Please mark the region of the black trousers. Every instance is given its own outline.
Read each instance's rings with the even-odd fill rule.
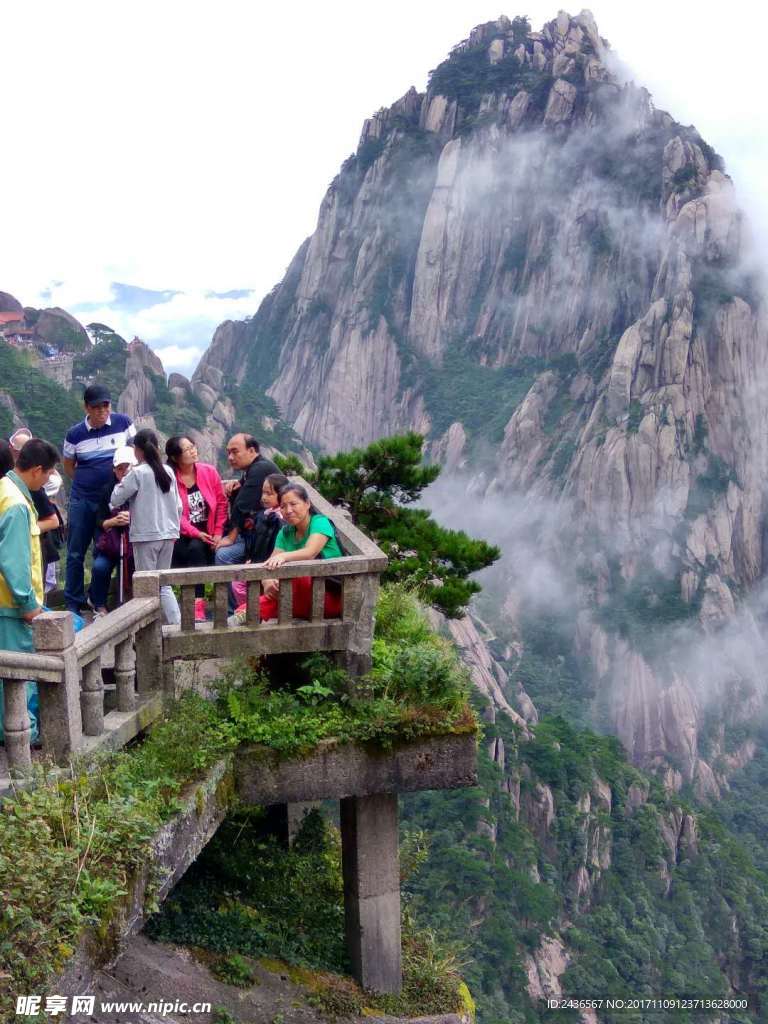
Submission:
[[[193,568],[204,567],[212,565],[214,560],[214,549],[199,538],[182,536],[175,542],[171,566],[173,568]],[[200,584],[195,587],[195,597],[204,597],[204,585]]]

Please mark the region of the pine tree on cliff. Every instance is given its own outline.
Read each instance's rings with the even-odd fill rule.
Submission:
[[[423,437],[415,432],[380,440],[364,448],[321,458],[313,482],[329,501],[347,506],[355,522],[379,544],[391,560],[385,578],[415,585],[423,599],[451,618],[463,614],[471,597],[482,588],[469,575],[492,564],[500,555],[500,550],[461,531],[446,529],[435,522],[427,510],[409,507],[440,474],[440,466],[422,464]],[[293,462],[283,461],[283,468],[295,471],[300,468]]]

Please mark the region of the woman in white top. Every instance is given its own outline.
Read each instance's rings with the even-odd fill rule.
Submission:
[[[174,545],[180,534],[180,517],[182,505],[173,471],[161,461],[156,433],[148,429],[139,430],[134,439],[134,449],[138,465],[128,473],[112,492],[111,504],[114,509],[128,501],[130,512],[129,538],[133,546],[135,571],[152,571],[170,568]],[[166,622],[172,624],[181,623],[178,603],[170,585],[160,588],[161,605]]]

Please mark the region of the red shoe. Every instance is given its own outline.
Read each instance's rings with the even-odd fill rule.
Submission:
[[[205,598],[195,598],[195,622],[205,622],[207,619],[207,608]]]

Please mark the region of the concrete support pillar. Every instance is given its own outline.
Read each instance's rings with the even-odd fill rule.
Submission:
[[[380,794],[373,796],[341,799],[342,864],[344,881],[345,925],[346,939],[354,976],[364,988],[383,993],[399,993],[402,986],[398,828],[398,799],[396,794]]]

